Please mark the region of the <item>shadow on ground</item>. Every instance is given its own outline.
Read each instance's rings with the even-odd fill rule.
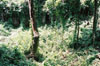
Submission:
[[[0,44],[0,66],[37,66],[31,61],[33,60],[27,60],[23,54],[16,48],[8,48],[7,46],[3,45],[1,46]]]
[[[94,46],[92,43],[92,29],[81,29],[82,33],[81,31],[81,37],[79,39],[78,43],[74,42],[71,43],[69,47],[69,48],[73,48],[77,55],[80,56],[90,56],[90,57],[86,59],[87,63],[88,64],[92,64],[93,61],[97,59],[100,59],[100,57],[98,57],[98,55],[100,52],[100,43],[99,38],[100,40],[100,34],[99,36],[100,32],[98,35],[96,33],[96,40]],[[98,31],[97,32],[98,34]]]

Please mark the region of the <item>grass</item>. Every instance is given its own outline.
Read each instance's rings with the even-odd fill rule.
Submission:
[[[9,31],[3,28],[4,26],[0,24],[0,35],[5,36],[6,36],[10,35]]]
[[[69,47],[72,42],[73,42],[73,38],[74,26],[70,26],[68,29],[63,31],[63,29],[62,28],[58,28],[57,26],[52,27],[52,26],[45,26],[37,28],[39,29],[40,38],[38,51],[39,55],[39,61],[36,61],[31,59],[27,59],[25,58],[25,54],[29,49],[31,45],[32,40],[31,39],[31,33],[30,29],[28,30],[22,30],[22,28],[14,29],[13,29],[10,31],[7,32],[10,34],[7,34],[9,36],[6,36],[6,32],[1,35],[5,34],[5,35],[3,35],[9,38],[5,39],[9,41],[5,44],[0,44],[1,48],[0,52],[6,52],[2,54],[4,55],[0,55],[0,58],[2,58],[0,61],[0,62],[4,62],[4,63],[9,66],[100,66],[100,62],[99,58],[95,57],[98,55],[96,54],[99,54],[98,50],[97,50],[93,47],[92,46],[88,46],[83,48],[77,47],[77,49],[71,48]],[[83,27],[85,25],[81,25],[82,32],[81,30],[80,33],[80,39],[83,39],[87,38],[91,32],[91,30],[89,30]],[[85,44],[84,43],[84,41],[86,42],[87,40],[80,40],[80,45],[81,44]],[[6,47],[5,49],[2,45],[5,45]],[[3,28],[0,30],[4,29],[3,30],[7,31],[7,30]],[[19,51],[14,51],[17,49]],[[15,55],[18,53],[18,54],[16,57]],[[14,58],[14,60],[10,59],[13,58]],[[10,61],[13,61],[11,64]],[[82,41],[83,41],[83,43],[81,43]],[[9,58],[7,57],[12,57],[10,58]],[[3,59],[6,58],[6,60]],[[3,64],[1,63],[0,63],[1,65]],[[3,61],[7,61],[5,62]],[[8,56],[5,56],[6,55]],[[18,61],[20,62],[17,62]]]

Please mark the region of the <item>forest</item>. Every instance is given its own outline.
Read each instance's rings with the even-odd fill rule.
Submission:
[[[0,66],[100,66],[100,0],[0,0]]]

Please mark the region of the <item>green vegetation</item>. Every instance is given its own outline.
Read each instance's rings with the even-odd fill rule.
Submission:
[[[76,48],[75,49],[70,47],[70,43],[71,45],[73,41],[73,34],[74,30],[73,27],[74,29],[73,23],[68,29],[64,30],[64,34],[63,31],[62,27],[58,28],[60,27],[54,26],[53,27],[51,26],[47,26],[47,25],[43,27],[41,27],[38,29],[40,33],[40,40],[39,45],[40,43],[38,50],[39,56],[37,57],[39,57],[38,61],[32,60],[33,59],[27,60],[25,59],[25,55],[27,55],[29,49],[32,41],[31,38],[31,32],[30,28],[29,30],[22,30],[22,28],[14,29],[11,30],[11,32],[8,32],[12,35],[9,35],[9,39],[5,39],[8,40],[8,43],[4,44],[0,44],[1,48],[0,46],[0,51],[2,55],[0,55],[1,60],[0,61],[4,62],[4,64],[10,66],[10,65],[13,66],[15,65],[20,66],[33,66],[31,65],[36,66],[73,66],[71,65],[78,66],[94,66],[98,65],[99,66],[100,61],[99,58],[95,57],[99,54],[99,51],[95,49],[95,48],[91,46],[87,46],[87,45],[85,47],[82,45],[86,44],[88,44],[90,39],[89,40],[89,35],[91,35],[92,30],[88,28],[92,27],[90,26],[92,25],[88,25],[85,29],[84,26],[87,24],[83,24],[81,25],[80,40],[80,44],[83,44],[81,45]],[[59,24],[57,25],[59,26]],[[1,65],[3,65],[2,63]],[[2,53],[3,52],[5,53]]]
[[[100,1],[96,0],[30,0],[32,2],[28,2],[29,0],[0,0],[0,66],[100,66],[100,19]],[[33,51],[37,49],[37,51],[35,52]],[[35,48],[36,46],[37,43],[37,48]],[[27,5],[31,4],[30,5],[30,6]],[[39,46],[38,43],[38,41],[39,42]],[[35,38],[37,37],[38,39]],[[39,36],[38,34],[39,32]]]

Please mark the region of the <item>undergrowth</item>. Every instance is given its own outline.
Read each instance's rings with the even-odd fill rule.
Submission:
[[[32,40],[31,39],[31,32],[30,28],[29,30],[22,30],[22,28],[14,29],[12,29],[10,33],[10,31],[8,32],[12,35],[8,35],[8,43],[6,44],[1,44],[0,51],[0,65],[3,66],[100,66],[100,61],[96,56],[99,52],[93,47],[92,46],[88,46],[83,48],[77,47],[77,49],[71,48],[69,47],[72,42],[73,42],[74,26],[72,26],[68,28],[65,30],[64,31],[62,27],[59,28],[55,26],[53,27],[51,26],[47,27],[49,26],[45,26],[43,27],[39,27],[39,32],[40,36],[39,43],[38,51],[39,55],[38,58],[39,56],[39,61],[36,61],[31,59],[27,59],[26,60],[25,53],[30,50],[29,49],[31,45]],[[80,32],[80,44],[86,44],[84,43],[88,44],[87,40],[83,40],[83,39],[88,37],[91,33],[91,29],[89,29],[89,30],[83,27],[85,25],[81,26],[79,27],[81,27]],[[82,43],[81,43],[82,41],[86,41]],[[6,46],[1,46],[4,45]]]

